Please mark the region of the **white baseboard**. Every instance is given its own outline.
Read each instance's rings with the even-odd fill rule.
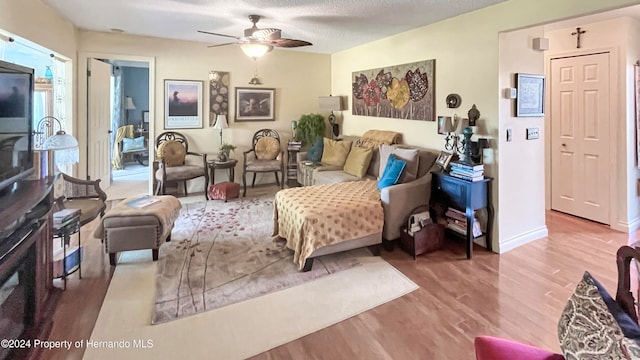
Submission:
[[[500,254],[516,248],[525,244],[548,236],[548,230],[546,226],[541,227],[516,236],[512,238],[502,241],[498,244],[498,249],[494,249]]]
[[[633,219],[629,222],[618,221],[618,222],[615,226],[611,226],[612,229],[617,230],[623,232],[630,233],[634,232],[639,229],[640,229],[640,218],[636,218],[634,219]]]

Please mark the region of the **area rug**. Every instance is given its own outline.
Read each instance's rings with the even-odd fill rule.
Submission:
[[[159,255],[155,302],[152,323],[156,324],[211,310],[291,287],[360,265],[359,258],[373,255],[365,248],[321,257],[315,260],[312,271],[301,273],[293,262],[293,252],[285,247],[284,241],[273,241],[273,195],[251,198],[242,198],[227,202],[211,201],[184,204],[172,234],[172,241],[161,246]]]

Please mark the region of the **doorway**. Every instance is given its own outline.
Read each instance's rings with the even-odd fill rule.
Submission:
[[[606,224],[610,224],[610,191],[611,187],[610,164],[610,111],[611,105],[610,52],[601,52],[590,54],[553,58],[550,62],[551,122],[551,209]]]

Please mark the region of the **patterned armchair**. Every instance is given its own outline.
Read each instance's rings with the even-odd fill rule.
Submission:
[[[280,143],[280,137],[277,131],[270,129],[262,129],[253,134],[252,145],[251,149],[243,152],[244,165],[243,163],[243,196],[246,196],[246,176],[248,172],[253,172],[252,188],[255,185],[256,173],[273,172],[275,175],[276,182],[282,189],[284,186],[284,171],[285,167],[284,158],[284,152],[281,148]],[[278,177],[278,172],[282,173],[282,182]]]
[[[184,189],[185,195],[188,195],[187,188],[187,180],[204,177],[204,191],[205,197],[208,201],[207,187],[209,182],[206,154],[195,153],[188,150],[188,142],[186,138],[183,134],[171,131],[167,131],[160,134],[156,139],[156,154],[159,159],[158,167],[155,173],[155,177],[157,184],[155,193],[163,195],[166,193],[166,184],[169,182],[175,182],[182,181],[184,184]],[[193,157],[197,165],[187,163],[187,156]]]

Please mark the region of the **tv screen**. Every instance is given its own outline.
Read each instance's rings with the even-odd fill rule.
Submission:
[[[27,67],[0,61],[0,191],[8,187],[18,180],[27,176],[33,172],[32,119],[32,102],[34,87],[34,70]]]

